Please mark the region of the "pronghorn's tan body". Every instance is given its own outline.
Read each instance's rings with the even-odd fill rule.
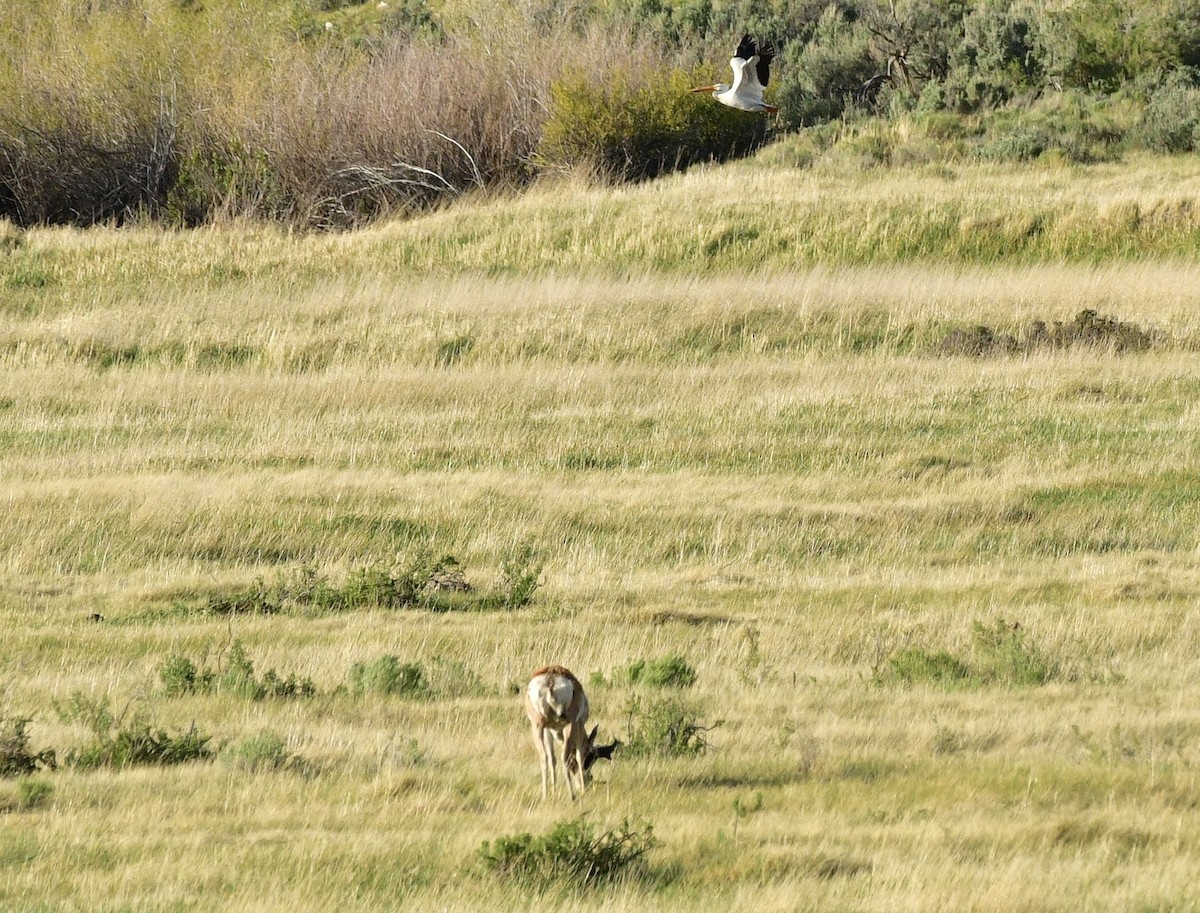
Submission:
[[[554,750],[556,741],[561,741],[564,778],[571,797],[575,799],[576,791],[573,774],[578,777],[580,794],[585,789],[590,777],[589,770],[596,757],[610,757],[615,744],[598,752],[594,749],[595,727],[590,734],[585,731],[589,713],[588,701],[581,683],[576,676],[563,666],[552,663],[535,671],[525,691],[525,708],[532,727],[532,735],[540,756],[543,799],[547,794],[547,782],[554,785],[558,758]]]

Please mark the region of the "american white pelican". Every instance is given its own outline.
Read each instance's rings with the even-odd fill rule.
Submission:
[[[728,106],[746,111],[774,113],[779,109],[762,101],[763,90],[769,80],[769,66],[775,54],[774,48],[769,44],[757,49],[755,40],[748,34],[741,39],[734,57],[730,60],[733,76],[733,85],[718,84],[695,88],[692,92],[711,92],[717,101]]]

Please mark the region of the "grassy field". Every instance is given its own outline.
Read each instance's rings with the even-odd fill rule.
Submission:
[[[497,909],[961,911],[1196,910],[1200,739],[1200,474],[1200,167],[1194,159],[1138,159],[1123,165],[794,170],[789,147],[771,147],[753,161],[618,190],[559,185],[515,200],[468,200],[425,217],[344,235],[292,235],[246,225],[176,234],[143,229],[0,232],[0,626],[0,713],[28,723],[29,749],[56,751],[61,767],[0,781],[0,907],[25,911],[348,911]],[[698,727],[706,752],[619,752],[581,803],[541,798],[536,759],[517,695],[533,668],[554,660],[584,679],[602,736],[632,741],[668,703]],[[651,825],[658,845],[611,884],[530,883],[489,872],[476,854],[483,843],[583,816],[600,831]],[[212,759],[176,765],[91,766],[82,761],[106,701],[112,726],[211,736]],[[452,555],[474,590],[391,609],[368,598],[368,575],[395,575],[422,555]],[[264,693],[221,679],[239,648],[261,678],[310,682],[314,694]],[[631,664],[682,656],[697,681],[678,690],[632,681]],[[408,695],[380,694],[369,675],[385,655],[420,667],[424,685]],[[522,554],[542,583],[526,606],[501,607]],[[182,656],[218,683],[172,691],[164,668]]]

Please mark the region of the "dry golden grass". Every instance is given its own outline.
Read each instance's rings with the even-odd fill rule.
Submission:
[[[896,263],[867,267],[655,269],[652,239],[691,230],[677,221],[687,194],[736,212],[730,172],[689,175],[654,187],[487,205],[348,236],[296,238],[250,228],[187,234],[39,231],[21,236],[3,274],[11,294],[0,311],[0,609],[3,712],[31,716],[32,747],[76,748],[87,734],[51,709],[78,691],[177,732],[193,724],[214,736],[217,760],[180,767],[38,773],[54,790],[42,804],[23,808],[17,783],[0,783],[0,907],[24,910],[508,910],[560,905],[592,910],[1115,910],[1196,907],[1197,636],[1197,267],[1171,260],[1020,264]],[[684,695],[710,730],[711,751],[695,758],[621,758],[603,769],[583,804],[540,800],[535,756],[514,690],[543,661],[564,662],[584,678],[603,734],[627,737],[633,688],[614,673],[632,662],[681,653],[699,674]],[[207,602],[307,564],[334,580],[423,546],[458,556],[473,583],[490,587],[512,546],[531,539],[548,560],[533,605],[512,613],[357,610],[223,618],[202,611]],[[651,876],[592,891],[502,884],[472,861],[480,842],[519,831],[540,832],[583,811],[602,828],[631,816],[654,824]],[[1034,319],[1067,321],[1087,307],[1155,331],[1151,351],[1124,355],[1103,347],[974,358],[935,354],[948,330],[982,323],[1013,333]],[[1003,618],[1057,665],[1045,685],[901,683],[888,662],[907,646],[979,661],[979,633]],[[253,701],[227,692],[166,697],[158,671],[175,652],[214,663],[236,638],[262,671],[311,677],[317,697]],[[545,247],[523,215],[566,226],[591,206],[638,230],[644,258],[636,270],[606,261],[607,220],[578,272],[537,270]],[[416,699],[357,694],[345,688],[352,665],[388,654],[480,680],[467,697]],[[436,248],[474,220],[480,263],[524,232],[526,249],[502,275],[443,273]],[[256,771],[239,762],[247,740],[267,730],[284,738],[297,766]],[[1104,168],[1034,177],[1080,206],[1110,178]],[[837,185],[761,165],[763,189],[775,182],[834,195]],[[1121,192],[1143,201],[1172,193],[1147,169]],[[425,232],[428,257],[410,274],[397,254]],[[952,192],[909,173],[897,194]]]

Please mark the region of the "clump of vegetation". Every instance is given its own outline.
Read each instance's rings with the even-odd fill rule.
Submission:
[[[49,802],[53,792],[53,785],[45,780],[29,779],[24,779],[18,785],[17,806],[19,810],[26,811],[43,807]]]
[[[994,684],[1018,687],[1042,685],[1069,676],[1065,666],[1038,646],[1019,622],[1010,622],[1000,618],[991,623],[976,622],[973,628],[972,657],[968,660],[943,650],[931,650],[916,646],[907,646],[889,655],[885,666],[876,670],[875,680],[881,683],[890,679],[908,684],[924,683],[945,686],[974,686]]]
[[[523,542],[501,558],[500,577],[495,589],[479,590],[468,581],[460,561],[451,554],[437,555],[423,548],[391,567],[376,563],[352,569],[340,584],[306,564],[289,573],[280,573],[272,583],[261,579],[243,591],[209,598],[205,610],[220,615],[299,613],[324,614],[371,608],[394,609],[421,609],[433,612],[515,610],[529,605],[540,586],[544,559],[533,543]]]
[[[277,733],[267,729],[246,738],[229,749],[227,755],[231,762],[239,768],[252,771],[275,771],[294,768],[300,765],[300,758],[288,751],[286,738]]]
[[[533,601],[534,594],[541,585],[541,575],[545,562],[540,552],[532,542],[527,541],[519,544],[502,559],[500,567],[500,580],[492,601],[498,607],[509,611],[525,607]]]
[[[433,699],[447,699],[488,694],[492,691],[480,677],[460,661],[439,656],[435,656],[423,662],[404,662],[394,655],[383,655],[374,660],[356,662],[348,672],[345,689],[355,696],[371,694]]]
[[[25,777],[42,769],[53,770],[56,766],[55,751],[48,749],[34,752],[30,745],[30,739],[27,728],[32,718],[5,715],[0,717],[0,777]]]
[[[544,127],[538,154],[549,167],[575,168],[585,166],[622,180],[642,180],[701,161],[721,161],[751,152],[765,141],[769,126],[766,118],[750,117],[689,93],[689,89],[705,81],[699,74],[679,71],[665,75],[650,73],[634,76],[623,67],[611,70],[600,79],[582,74],[567,75],[552,85],[553,110]]]
[[[651,824],[636,825],[626,820],[615,827],[600,831],[592,824],[581,818],[573,821],[558,822],[548,834],[540,836],[522,833],[484,842],[478,851],[478,857],[487,871],[503,878],[538,887],[550,882],[561,882],[580,887],[609,883],[644,869],[646,854],[658,845]]]
[[[268,698],[301,698],[316,695],[316,687],[310,678],[300,678],[293,674],[283,677],[272,668],[260,677],[255,675],[254,664],[239,639],[234,640],[226,657],[218,659],[218,667],[209,667],[201,661],[201,666],[183,654],[173,654],[159,667],[159,677],[168,696],[198,693],[226,692],[257,700]]]
[[[991,625],[976,621],[973,630],[973,638],[979,659],[978,667],[984,680],[1012,686],[1036,686],[1064,677],[1064,666],[1037,645],[1019,622],[1010,622],[998,617]]]
[[[348,682],[351,693],[356,695],[371,694],[406,697],[426,697],[431,693],[424,669],[419,663],[403,662],[394,655],[384,655],[373,661],[355,663],[348,674]]]
[[[26,777],[17,781],[13,786],[0,789],[0,815],[15,812],[26,812],[41,808],[48,804],[53,792],[52,783],[43,780]]]
[[[614,669],[610,676],[612,683],[627,683],[631,685],[645,685],[662,688],[688,688],[697,681],[698,676],[695,668],[680,654],[671,654],[654,660],[638,659],[626,666]],[[595,673],[592,677],[593,684],[606,685],[611,682],[600,673]]]
[[[1107,348],[1119,353],[1140,352],[1149,349],[1155,339],[1150,332],[1133,323],[1102,315],[1092,309],[1081,310],[1072,321],[1055,321],[1049,324],[1040,320],[1033,321],[1018,334],[1004,333],[985,325],[953,329],[945,335],[937,347],[938,354],[977,357],[1012,354],[1025,354],[1045,350],[1059,350],[1080,347]]]
[[[708,750],[709,743],[705,734],[722,725],[722,720],[707,725],[700,719],[695,709],[678,697],[667,697],[648,700],[636,695],[627,707],[627,740],[623,751],[632,756],[696,756]]]
[[[960,659],[945,651],[929,651],[919,647],[908,647],[890,656],[888,662],[889,671],[898,680],[906,683],[921,682],[930,682],[942,684],[962,683],[972,679],[973,673],[970,667]]]
[[[61,720],[66,723],[81,724],[90,731],[92,740],[67,752],[67,763],[82,768],[109,767],[119,769],[141,765],[172,765],[211,758],[212,750],[207,746],[212,737],[198,732],[194,725],[186,731],[174,735],[136,714],[128,723],[114,716],[106,699],[90,699],[77,691],[65,706],[55,705]]]

